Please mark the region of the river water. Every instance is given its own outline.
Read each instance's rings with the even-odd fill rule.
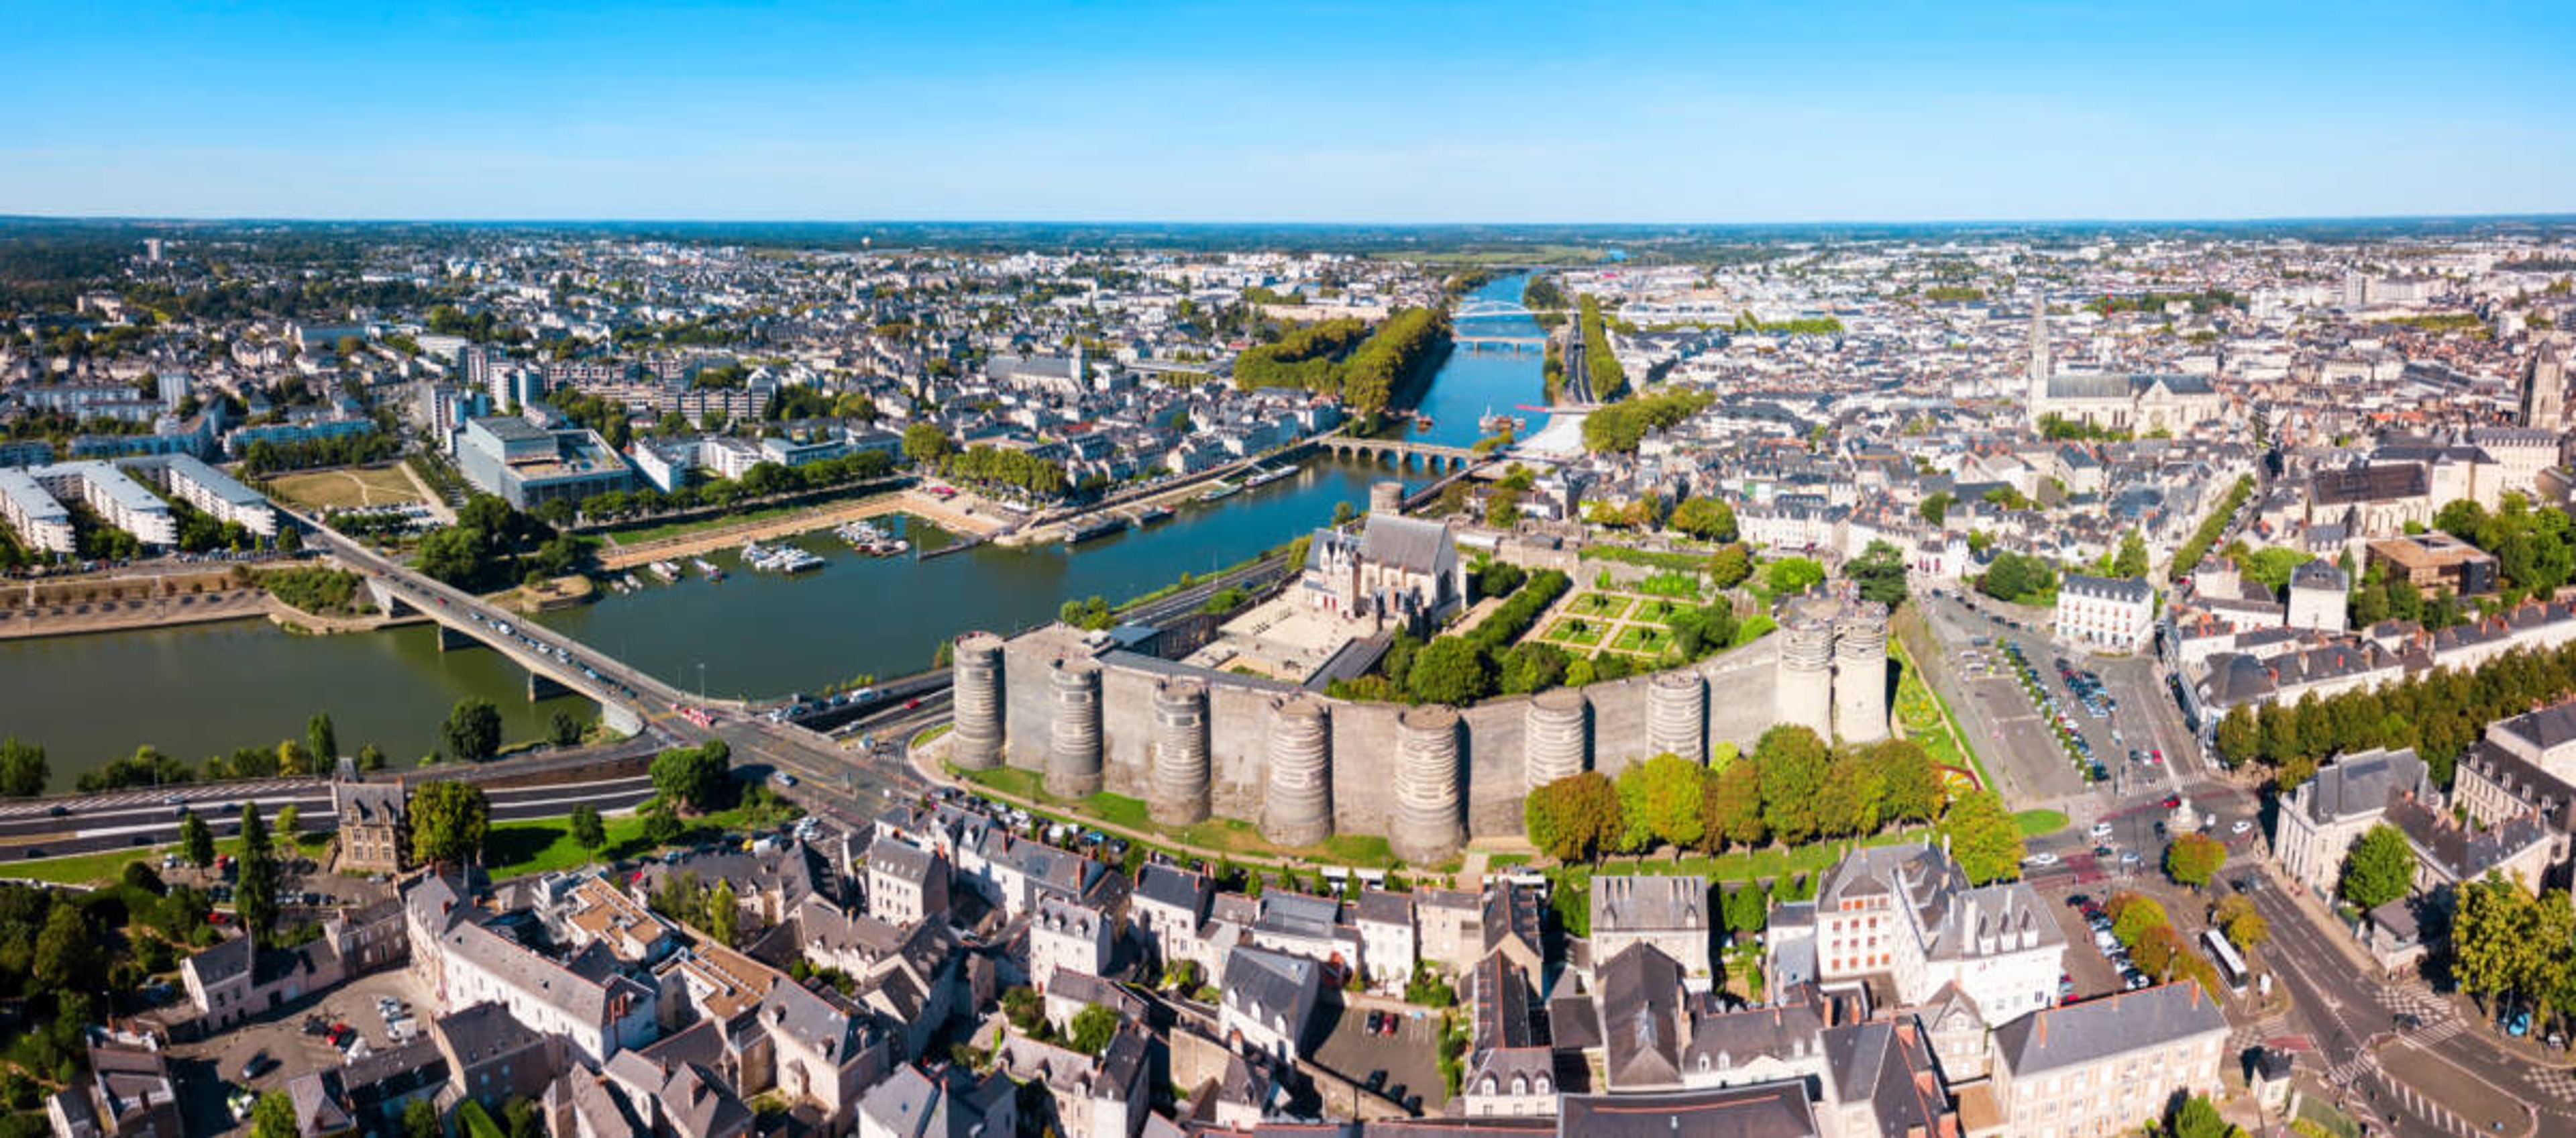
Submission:
[[[970,628],[1010,632],[1050,618],[1064,600],[1099,596],[1113,603],[1193,574],[1233,565],[1329,520],[1340,501],[1364,509],[1370,483],[1391,478],[1416,486],[1431,476],[1382,464],[1318,458],[1290,477],[1211,504],[1188,503],[1171,520],[1067,548],[980,548],[932,559],[859,556],[826,532],[798,542],[827,559],[826,567],[790,578],[748,571],[731,551],[710,557],[728,576],[716,583],[695,575],[540,619],[681,688],[723,696],[774,696],[865,676],[896,676],[927,668],[940,641]],[[311,712],[329,710],[345,748],[372,741],[402,763],[434,748],[437,725],[457,698],[481,695],[502,708],[509,739],[535,738],[558,707],[593,714],[577,697],[528,703],[524,675],[488,650],[439,651],[428,627],[329,637],[293,637],[260,620],[0,643],[0,733],[46,745],[58,786],[68,787],[76,774],[147,742],[185,759],[300,735]],[[1480,415],[1540,400],[1539,353],[1461,349],[1451,354],[1420,400],[1434,424],[1414,436],[1453,446],[1474,442]],[[1460,330],[1528,334],[1538,329],[1526,316],[1463,322]],[[1517,304],[1525,278],[1511,275],[1486,285],[1477,296]],[[928,549],[948,543],[950,536],[913,521],[907,535]]]

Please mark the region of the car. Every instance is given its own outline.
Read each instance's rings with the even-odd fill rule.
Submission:
[[[2400,1030],[2412,1030],[2422,1026],[2422,1020],[2420,1016],[2409,1012],[2398,1012],[2393,1017],[2393,1025]]]
[[[1384,1086],[1388,1073],[1383,1069],[1375,1069],[1370,1072],[1365,1081],[1364,1085],[1373,1092],[1379,1090]]]
[[[1385,1095],[1388,1099],[1399,1102],[1405,1101],[1407,1094],[1406,1084],[1398,1083],[1388,1088]]]
[[[921,700],[917,697],[906,700],[904,707],[907,710],[913,710],[918,709],[921,705]]]
[[[2531,1014],[2527,1009],[2515,1013],[2506,1025],[2506,1031],[2509,1036],[2519,1038],[2528,1034],[2531,1024]]]
[[[239,1079],[245,1083],[253,1080],[279,1064],[270,1056],[264,1050],[254,1053],[241,1069]]]
[[[798,784],[798,780],[793,774],[783,771],[779,771],[772,774],[772,781],[782,787],[793,787]]]
[[[2164,808],[2169,810],[2178,808],[2182,802],[2179,794],[2169,794],[2160,802]]]
[[[47,812],[49,816],[58,818],[68,816],[71,812],[67,806],[60,804],[54,804],[48,808]]]
[[[2100,839],[2109,837],[2115,830],[2109,820],[2095,822],[2089,831],[2090,836]]]
[[[1364,1032],[1373,1035],[1377,1033],[1383,1014],[1379,1011],[1372,1010],[1367,1013],[1365,1020]]]
[[[2086,893],[2075,893],[2070,895],[2064,900],[2068,907],[2084,910],[2092,908],[2092,898]]]
[[[2249,820],[2240,819],[2233,822],[2229,828],[2230,834],[2241,835],[2248,833],[2253,827]]]
[[[2139,865],[2143,860],[2141,855],[2137,850],[2122,851],[2119,857],[2121,864],[2128,866]]]
[[[2091,850],[2096,859],[2105,859],[2115,857],[2117,852],[2114,848],[2108,845],[2098,845]]]
[[[2056,865],[2059,860],[2055,854],[2043,851],[2026,856],[2023,860],[2023,866],[2039,868]]]

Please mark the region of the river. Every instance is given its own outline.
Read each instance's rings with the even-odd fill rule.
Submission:
[[[751,572],[730,552],[709,558],[728,572],[720,583],[696,576],[541,618],[547,624],[681,687],[721,696],[774,696],[865,676],[893,676],[927,668],[940,641],[970,628],[1010,631],[1051,618],[1064,600],[1099,596],[1113,603],[1169,583],[1184,571],[1203,573],[1241,561],[1329,520],[1340,501],[1364,509],[1370,483],[1394,477],[1416,486],[1430,476],[1381,464],[1318,458],[1290,477],[1212,504],[1188,503],[1169,521],[1066,548],[986,546],[934,559],[862,557],[825,532],[798,542],[827,559],[826,567],[790,578]],[[46,745],[57,785],[145,742],[184,759],[299,736],[311,712],[329,710],[345,747],[374,741],[399,763],[428,752],[447,708],[464,695],[488,697],[502,709],[511,740],[537,736],[558,707],[592,714],[581,699],[526,701],[523,675],[488,650],[438,651],[427,627],[331,637],[292,637],[261,620],[0,643],[0,733]],[[1435,424],[1415,437],[1464,446],[1480,437],[1477,417],[1541,399],[1539,353],[1459,349],[1450,354],[1420,400]],[[1525,316],[1462,322],[1462,330],[1534,334],[1537,325]],[[1492,281],[1475,295],[1517,304],[1525,277]],[[949,536],[912,521],[907,535],[928,548],[948,543]]]

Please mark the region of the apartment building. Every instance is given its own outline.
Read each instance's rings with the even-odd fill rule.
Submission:
[[[1992,1089],[2009,1134],[2030,1138],[2087,1138],[2134,1133],[2142,1120],[2159,1117],[2174,1094],[2217,1094],[2223,1089],[2220,1074],[2229,1026],[2216,1001],[2188,980],[2038,1012],[1998,1028],[1993,1034]]]

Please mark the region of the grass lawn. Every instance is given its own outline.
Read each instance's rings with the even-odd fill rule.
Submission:
[[[1749,644],[1776,628],[1776,620],[1766,613],[1758,612],[1740,621],[1729,647],[1739,648]]]
[[[2017,829],[2024,838],[2036,837],[2063,830],[2072,823],[2063,812],[2047,809],[2023,810],[2013,815]]]
[[[102,884],[119,879],[128,863],[140,861],[158,870],[163,854],[178,852],[178,845],[158,845],[12,862],[0,862],[0,876],[62,884]],[[307,857],[318,858],[334,836],[329,831],[302,832],[296,836],[297,847]],[[238,838],[218,839],[214,845],[219,854],[239,854],[241,846]]]
[[[775,505],[747,511],[721,513],[704,518],[624,529],[613,529],[604,532],[603,536],[620,545],[637,544],[731,525],[767,521],[801,512],[821,509],[816,503]]]
[[[1566,617],[1560,619],[1550,626],[1540,639],[1563,644],[1588,647],[1598,645],[1603,635],[1603,626],[1577,617]]]
[[[654,853],[663,848],[643,838],[644,818],[638,813],[630,812],[602,816],[607,844],[596,852],[585,849],[572,839],[569,817],[497,823],[491,826],[485,842],[485,858],[488,874],[495,880],[630,859]],[[691,845],[750,825],[744,811],[736,807],[689,820],[676,845]]]
[[[1580,593],[1564,610],[1573,615],[1589,617],[1616,618],[1624,615],[1635,604],[1631,599],[1595,591]]]
[[[1667,630],[1657,627],[1631,625],[1623,629],[1612,646],[1618,650],[1652,655],[1662,652],[1671,642],[1671,634]]]
[[[1971,744],[1955,728],[1956,720],[1939,694],[1924,681],[1900,638],[1890,637],[1890,653],[1899,670],[1900,677],[1894,710],[1908,737],[1919,741],[1937,764],[1973,770],[1982,785],[1991,789],[1997,786]]]
[[[1656,598],[1644,601],[1632,616],[1632,620],[1667,623],[1685,607],[1669,599]]]
[[[269,480],[266,488],[276,495],[312,509],[337,508],[419,502],[421,496],[399,467],[391,466],[314,471],[279,475]]]
[[[1144,844],[1178,856],[1225,856],[1237,854],[1269,858],[1299,858],[1310,862],[1372,868],[1395,868],[1401,864],[1383,838],[1363,835],[1337,835],[1316,846],[1300,848],[1279,847],[1263,838],[1252,822],[1218,817],[1179,828],[1153,822],[1144,800],[1103,791],[1077,803],[1066,803],[1045,793],[1041,773],[1006,766],[984,771],[950,771],[971,783],[1035,806],[1033,813],[1058,821],[1112,826],[1144,836]]]

